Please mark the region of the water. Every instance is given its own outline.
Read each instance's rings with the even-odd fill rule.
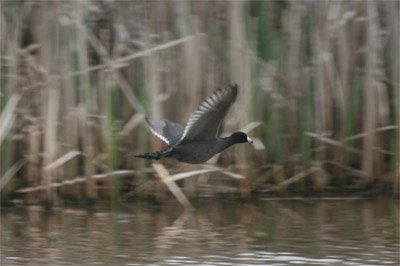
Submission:
[[[116,210],[111,210],[107,203],[95,207],[61,208],[47,213],[38,207],[25,207],[21,209],[1,209],[1,265],[336,265],[400,265],[399,251],[400,247],[399,234],[399,203],[389,199],[359,200],[261,200],[256,202],[244,203],[216,199],[212,200],[194,202],[197,209],[193,212],[185,212],[174,200],[162,207],[145,203],[124,203]]]

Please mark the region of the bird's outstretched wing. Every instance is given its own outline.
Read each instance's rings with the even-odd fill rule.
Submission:
[[[218,132],[221,123],[228,111],[230,107],[237,97],[238,86],[236,84],[231,86],[217,89],[213,94],[203,101],[196,111],[191,115],[185,128],[184,129],[182,136],[178,143],[183,143],[198,140],[206,140],[215,138]]]
[[[184,127],[178,124],[171,121],[162,119],[154,118],[146,118],[146,120],[152,133],[170,146],[175,145],[180,140],[182,136],[184,131]]]

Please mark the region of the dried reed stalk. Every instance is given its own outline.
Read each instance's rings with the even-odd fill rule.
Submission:
[[[39,128],[36,124],[29,127],[28,132],[27,144],[28,148],[28,153],[26,157],[27,161],[27,168],[26,173],[28,186],[34,186],[38,185],[39,181],[40,169],[40,157],[39,157],[41,146],[41,133]]]
[[[55,195],[51,188],[51,183],[56,180],[55,174],[56,174],[54,170],[47,170],[45,167],[55,160],[57,153],[58,144],[57,143],[57,124],[59,108],[60,95],[60,91],[57,89],[47,88],[49,89],[47,103],[48,108],[46,111],[46,125],[44,138],[45,154],[44,162],[42,168],[42,177],[43,175],[42,184],[47,187],[46,193],[46,197],[47,201],[51,202],[55,200]]]
[[[4,140],[11,128],[15,120],[15,113],[18,103],[21,99],[21,95],[17,94],[13,94],[8,101],[6,106],[0,116],[0,148]]]
[[[158,54],[156,53],[151,53],[144,59],[145,65],[145,80],[147,89],[149,93],[150,101],[150,108],[151,116],[161,118],[163,117],[162,112],[163,114],[162,106],[159,100],[159,95],[163,94],[160,81],[160,68]],[[165,187],[159,182],[154,183],[154,196],[158,202],[164,202],[166,199],[166,192]],[[161,150],[162,145],[161,141],[156,141],[152,141],[151,146],[151,150]],[[147,45],[151,46],[151,42]],[[153,135],[153,140],[156,138]],[[151,40],[146,40],[149,42]]]
[[[234,121],[233,125],[239,125],[239,127],[243,127],[249,123],[247,110],[250,102],[251,89],[250,78],[250,61],[249,52],[245,40],[244,24],[243,20],[244,6],[244,1],[233,1],[228,3],[229,27],[229,35],[230,41],[229,45],[230,67],[230,72],[232,76],[232,83],[238,83],[240,90],[238,99],[234,109],[237,113],[232,121]],[[249,197],[251,192],[249,183],[249,179],[242,179],[240,182],[240,193],[243,198]],[[245,160],[245,156],[242,149],[237,149],[235,153],[236,162],[241,162]],[[232,123],[229,118],[225,121],[228,131],[232,132],[237,130],[232,130]],[[242,167],[242,175],[247,176],[246,169]]]
[[[146,50],[113,60],[112,61],[105,64],[101,64],[94,66],[89,67],[86,69],[74,72],[69,73],[68,75],[69,77],[83,74],[94,71],[106,69],[109,67],[121,67],[121,63],[125,63],[135,59],[148,56],[153,53],[159,51],[170,48],[185,42],[189,41],[194,37],[190,36],[188,36],[183,38],[166,43]]]
[[[79,151],[70,151],[54,161],[48,165],[43,168],[47,171],[52,171],[68,162],[70,160],[77,156],[82,152]]]
[[[5,173],[0,179],[0,193],[3,189],[15,175],[24,165],[26,163],[25,160],[22,159],[16,163],[9,169]]]
[[[136,173],[136,171],[132,170],[120,170],[116,171],[103,174],[97,174],[92,176],[93,180],[97,180],[115,178],[129,177]],[[52,188],[61,188],[66,186],[75,185],[81,183],[87,182],[87,178],[85,177],[77,177],[70,180],[64,180],[60,182],[54,182],[50,184],[51,189]],[[17,190],[16,193],[18,193],[22,194],[35,192],[43,190],[45,191],[47,190],[49,186],[33,186],[35,187],[30,187],[22,189]]]
[[[370,183],[373,179],[377,178],[376,173],[377,165],[379,162],[376,156],[375,147],[378,143],[376,132],[374,131],[378,126],[378,118],[377,114],[379,102],[379,91],[382,84],[375,76],[382,71],[379,56],[381,45],[379,42],[378,31],[378,15],[376,12],[376,3],[370,2],[366,2],[367,16],[368,20],[367,29],[367,34],[366,69],[366,74],[364,88],[365,86],[363,117],[363,128],[364,132],[368,132],[363,141],[364,154],[362,164],[362,170],[364,174],[365,182]]]
[[[162,164],[155,164],[157,163],[153,164],[152,165],[154,169],[158,174],[161,179],[171,192],[183,206],[187,209],[194,209],[194,207],[193,206],[173,180],[173,179],[169,174],[168,172]]]
[[[85,73],[79,76],[79,85],[80,103],[78,107],[78,124],[77,122],[79,137],[75,140],[81,140],[83,144],[81,148],[83,150],[84,158],[84,174],[86,179],[85,188],[85,194],[88,199],[98,199],[98,191],[96,182],[93,178],[93,174],[95,173],[95,167],[93,163],[96,151],[96,148],[94,144],[95,138],[93,131],[94,131],[94,125],[90,121],[89,114],[98,111],[98,103],[93,99],[96,99],[96,91],[92,88],[92,84],[89,73]],[[74,18],[74,23],[78,26],[77,35],[79,59],[77,68],[80,70],[89,68],[89,50],[88,43],[90,43],[90,33],[86,32],[84,11],[85,7],[85,3],[81,1],[77,1],[73,3],[76,14]],[[98,43],[91,43],[96,48]],[[72,79],[77,77],[71,77]]]
[[[334,78],[329,78],[330,73],[327,71],[332,68],[327,67],[333,62],[330,61],[328,36],[327,35],[329,31],[328,26],[328,21],[326,21],[326,15],[328,11],[328,4],[324,2],[315,2],[315,7],[316,11],[315,15],[316,23],[316,28],[313,32],[312,42],[313,54],[313,64],[314,72],[316,73],[314,81],[315,91],[315,100],[314,104],[315,108],[315,123],[316,133],[320,135],[326,135],[326,133],[332,131],[332,103],[331,101],[332,97],[330,88],[325,85]],[[318,156],[320,160],[325,160],[326,154],[319,153]],[[325,146],[321,145],[321,149]]]
[[[179,110],[188,119],[188,115],[192,113],[199,105],[199,101],[202,97],[201,82],[204,78],[204,74],[201,70],[202,58],[202,39],[200,34],[198,34],[199,28],[198,16],[191,16],[189,10],[185,4],[181,14],[181,20],[183,21],[185,17],[190,17],[190,24],[183,23],[180,27],[180,36],[186,36],[192,32],[194,34],[194,38],[189,42],[183,43],[183,66],[187,74],[182,76],[182,83],[185,88],[183,96],[186,104]],[[190,197],[193,193],[194,195],[197,178],[184,179],[184,187],[186,192]]]
[[[310,175],[312,175],[320,171],[320,169],[315,167],[308,169],[297,174],[283,181],[276,186],[270,189],[265,190],[262,192],[272,192],[281,190],[285,188],[289,185],[293,183],[297,182],[302,179]]]

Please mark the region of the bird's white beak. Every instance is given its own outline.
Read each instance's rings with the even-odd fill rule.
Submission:
[[[249,137],[247,135],[247,142],[252,143],[253,143],[253,140]]]

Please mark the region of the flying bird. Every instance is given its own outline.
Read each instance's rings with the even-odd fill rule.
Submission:
[[[168,146],[158,152],[138,154],[136,157],[156,160],[166,157],[170,157],[182,162],[194,164],[202,164],[216,154],[235,144],[248,142],[253,143],[252,139],[242,132],[234,132],[231,136],[224,138],[217,137],[220,126],[230,107],[237,97],[238,85],[216,89],[213,94],[203,101],[190,117],[185,127],[169,120],[154,118],[145,118],[152,133],[166,143]]]

